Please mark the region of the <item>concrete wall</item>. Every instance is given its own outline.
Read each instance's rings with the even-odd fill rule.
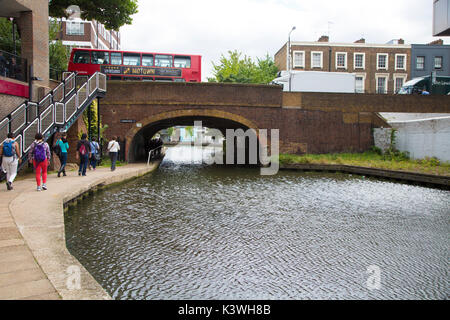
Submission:
[[[398,122],[391,122],[389,123],[393,128],[397,130],[395,147],[401,151],[409,151],[411,158],[420,159],[427,157],[435,157],[443,161],[450,161],[450,115],[446,117],[435,118],[420,120],[413,120]]]
[[[374,145],[379,148],[384,152],[391,146],[391,138],[392,128],[374,128],[373,132],[374,138]]]

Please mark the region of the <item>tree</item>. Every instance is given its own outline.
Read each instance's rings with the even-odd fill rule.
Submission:
[[[229,57],[227,58],[222,53],[220,60],[220,64],[216,65],[213,61],[213,78],[208,78],[208,82],[220,82],[243,83],[259,83],[263,84],[268,83],[273,80],[276,76],[278,69],[275,65],[273,59],[267,54],[264,59],[257,58],[257,63],[253,62],[251,58],[244,55],[242,58],[242,53],[236,51],[228,51]]]
[[[85,20],[95,20],[105,25],[107,29],[117,30],[122,26],[126,24],[131,24],[132,20],[131,16],[137,12],[137,0],[98,0],[94,1],[88,0],[49,0],[49,15],[53,17],[67,17],[65,10],[71,5],[76,5],[80,7],[81,11],[81,18]]]
[[[93,136],[97,137],[98,133],[98,105],[97,100],[94,100],[90,106],[86,108],[86,109],[83,113],[83,120],[85,124],[88,131],[89,133],[89,121],[88,116],[89,110],[90,108],[91,116],[91,122],[90,131],[92,135]],[[102,140],[104,132],[108,127],[108,125],[102,123],[101,118],[100,121],[100,137]]]
[[[59,23],[56,20],[52,19],[49,22],[49,64],[50,68],[56,70],[54,71],[59,72],[67,70],[70,53],[68,47],[64,46],[61,40],[56,40],[61,27]]]
[[[14,45],[12,33],[12,22],[7,18],[0,18],[0,50],[2,50],[10,53],[14,53]],[[16,49],[17,55],[20,55],[21,49],[21,44],[20,37],[17,26],[16,27]]]

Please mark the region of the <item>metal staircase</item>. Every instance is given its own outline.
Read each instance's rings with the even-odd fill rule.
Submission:
[[[90,77],[84,76],[80,76],[72,72],[63,72],[63,81],[40,101],[38,103],[26,101],[18,107],[6,117],[0,121],[0,142],[2,142],[7,138],[7,134],[11,132],[14,134],[15,140],[19,144],[22,163],[19,167],[18,171],[27,163],[30,147],[34,139],[35,134],[39,132],[43,134],[45,141],[56,132],[67,131],[80,116],[87,107],[98,97],[103,97],[106,92],[106,75],[102,73],[97,72]],[[2,170],[0,173],[0,181],[4,179],[4,174]]]

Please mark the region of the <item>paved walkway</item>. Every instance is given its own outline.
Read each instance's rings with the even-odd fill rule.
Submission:
[[[48,191],[37,192],[35,178],[28,178],[15,182],[13,190],[7,191],[5,183],[0,184],[0,299],[112,299],[78,261],[66,249],[65,241],[63,204],[100,185],[107,185],[143,175],[157,168],[160,163],[156,162],[148,166],[144,164],[131,164],[119,167],[112,173],[109,168],[100,168],[95,171],[88,171],[85,177],[79,177],[76,171],[68,172],[66,177],[57,178],[55,174],[49,175],[47,183]]]

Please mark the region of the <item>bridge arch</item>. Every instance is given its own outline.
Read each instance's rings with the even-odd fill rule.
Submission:
[[[244,131],[250,128],[255,130],[259,140],[259,128],[254,122],[240,115],[216,109],[183,109],[159,113],[145,118],[139,121],[142,125],[141,127],[133,127],[125,134],[127,161],[132,162],[139,161],[139,152],[145,139],[150,139],[156,133],[161,130],[172,126],[181,125],[194,125],[194,121],[202,121],[203,126],[220,130],[225,136],[225,129],[235,129],[242,128]]]

